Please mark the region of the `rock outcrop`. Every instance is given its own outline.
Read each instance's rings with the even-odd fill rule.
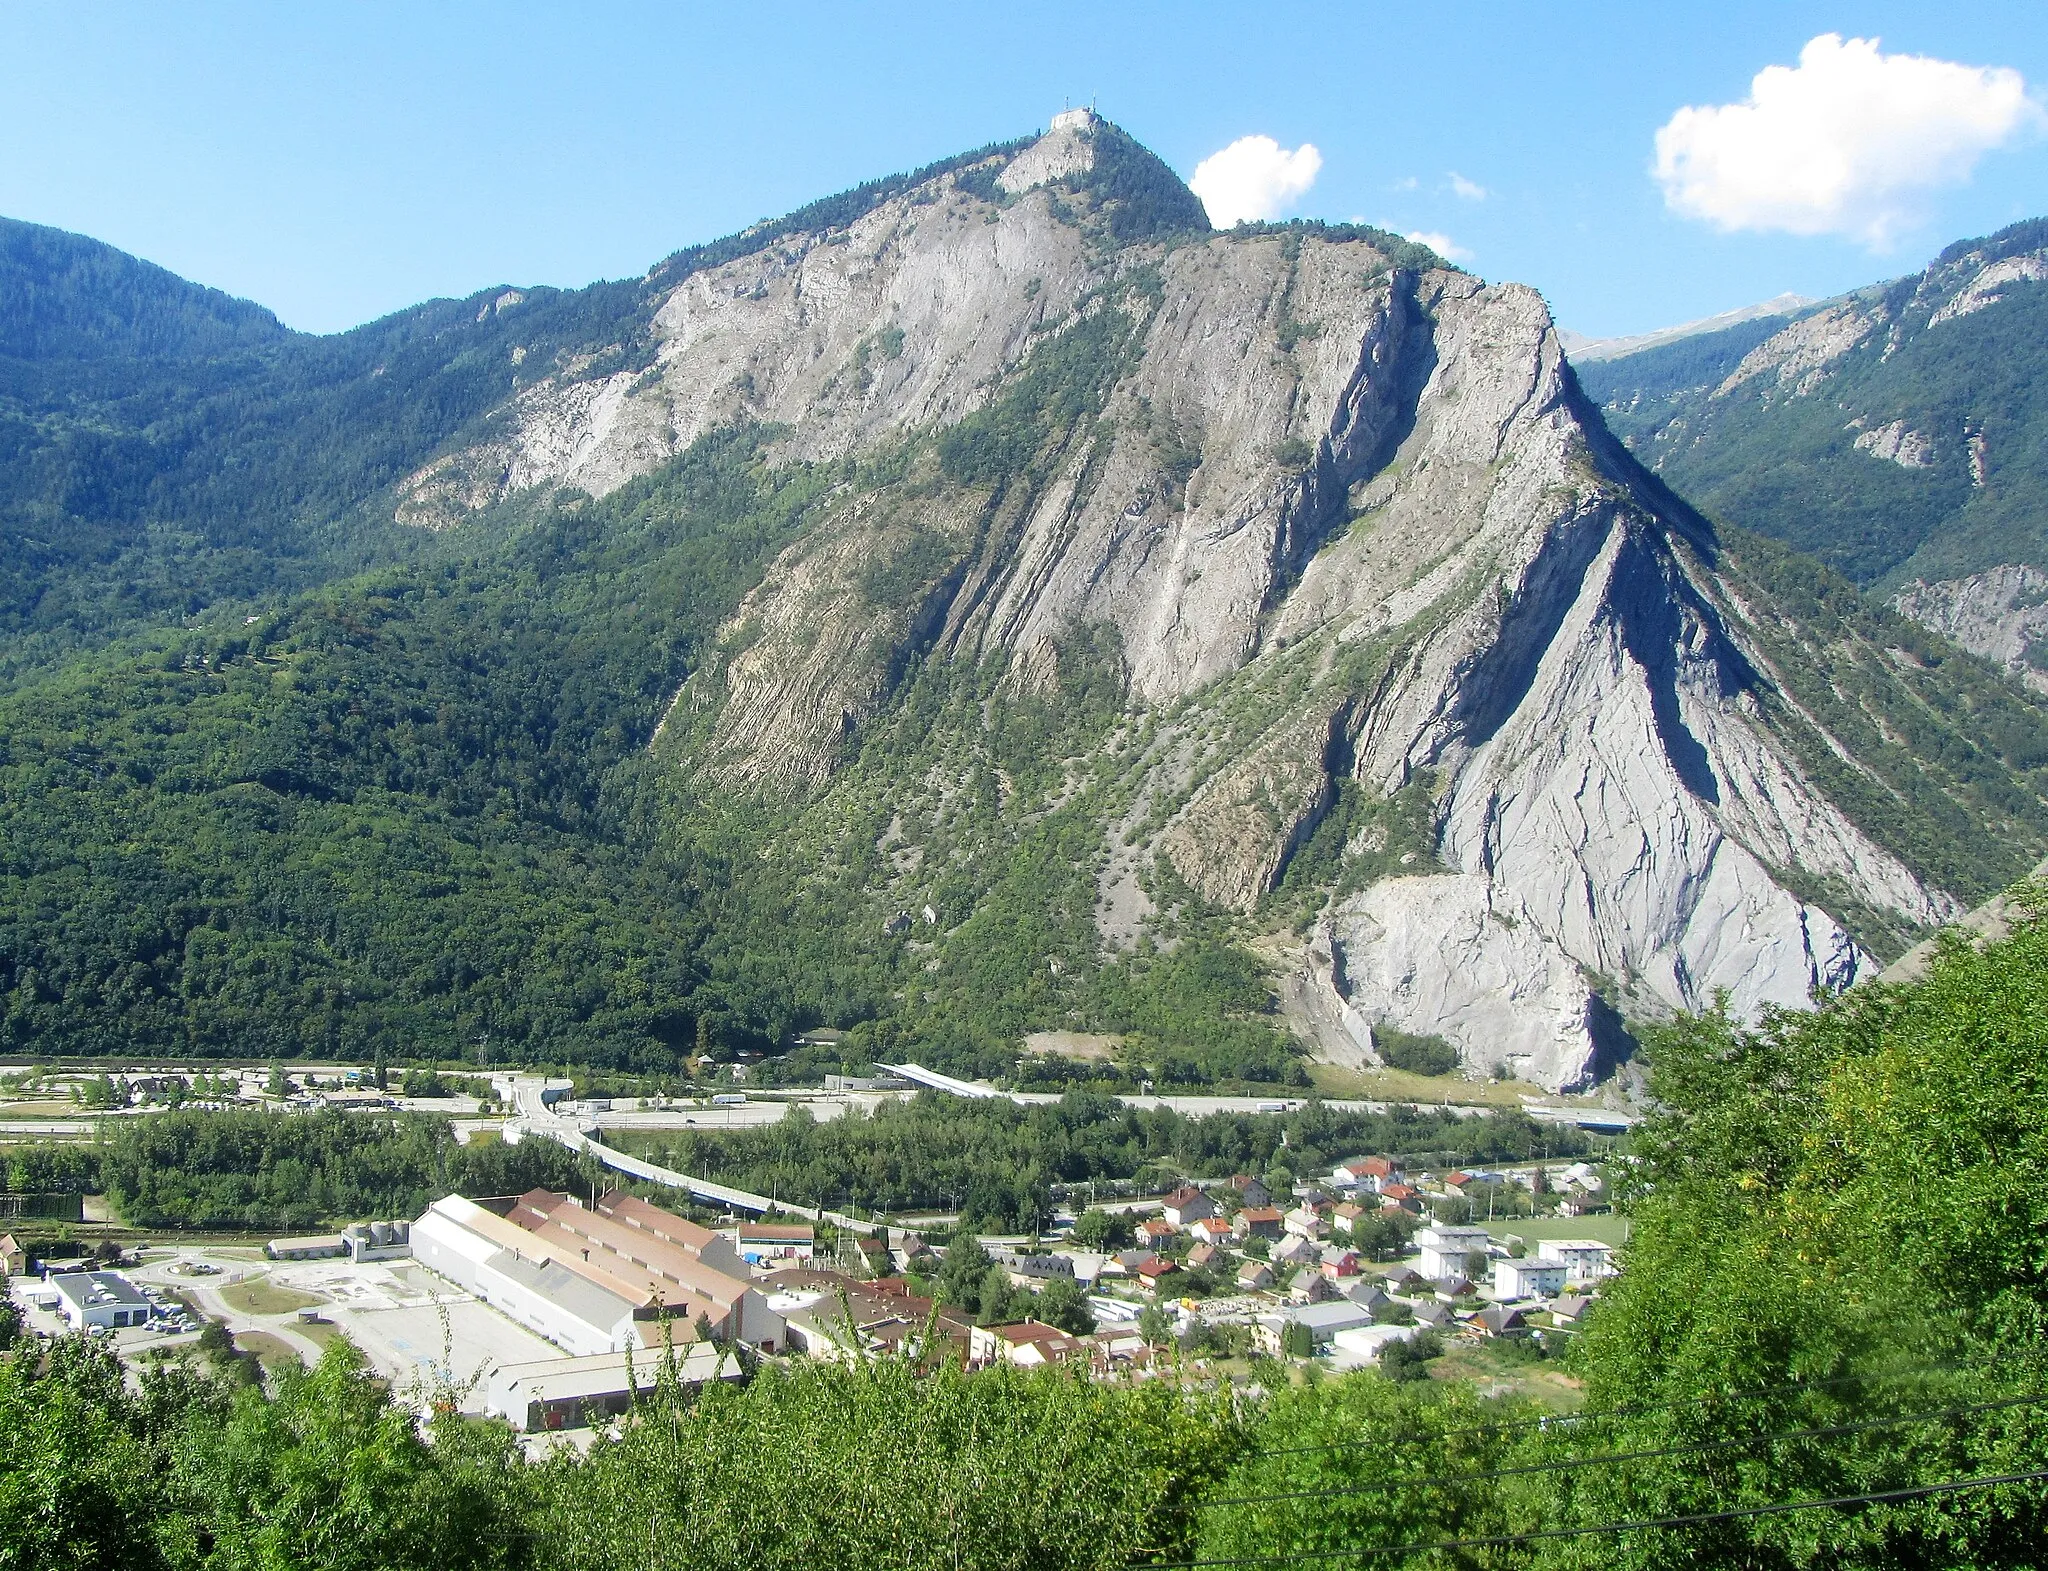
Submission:
[[[1893,607],[1960,646],[1997,664],[2038,692],[2048,694],[2048,673],[2039,662],[2048,662],[2048,573],[2027,565],[2008,564],[1962,578],[1932,583],[1916,582],[1893,596]]]
[[[700,718],[685,766],[747,788],[819,790],[913,657],[998,663],[1018,689],[1057,693],[1062,649],[1098,635],[1120,651],[1130,704],[1156,723],[1148,828],[1104,825],[1126,883],[1125,839],[1211,900],[1256,916],[1304,842],[1346,803],[1423,792],[1427,854],[1389,858],[1368,813],[1338,854],[1304,965],[1282,992],[1367,1054],[1375,1026],[1444,1035],[1477,1074],[1501,1064],[1554,1089],[1585,1085],[1620,1039],[1617,1010],[1700,1008],[1724,993],[1745,1013],[1851,983],[1873,962],[1840,921],[1793,888],[1828,887],[1910,924],[1936,923],[1957,909],[1838,810],[1762,717],[1774,677],[1723,577],[1711,533],[1636,468],[1580,394],[1540,297],[1443,268],[1404,268],[1371,236],[1265,233],[1110,246],[1074,194],[1096,130],[1066,125],[1000,168],[960,170],[898,196],[848,226],[691,276],[659,306],[648,369],[537,385],[505,411],[502,436],[433,464],[407,486],[408,515],[436,523],[523,486],[616,487],[725,423],[770,423],[783,461],[899,453],[873,483],[855,483],[776,564],[677,704]],[[1795,323],[1737,372],[1799,395],[1881,320],[1846,308]],[[1016,389],[1039,387],[1030,461],[993,469],[957,460],[942,434],[999,417]]]

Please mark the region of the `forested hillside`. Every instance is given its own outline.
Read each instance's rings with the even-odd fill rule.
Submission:
[[[1714,518],[1762,532],[1829,564],[1859,584],[1888,590],[1913,579],[1952,580],[2004,563],[2048,564],[2048,348],[2047,220],[2033,220],[1946,248],[1926,270],[1812,308],[1793,322],[1775,317],[1577,368],[1610,424],[1661,477]]]

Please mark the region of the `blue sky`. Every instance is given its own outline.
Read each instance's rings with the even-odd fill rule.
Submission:
[[[666,253],[866,179],[1040,127],[1066,102],[1090,99],[1185,175],[1238,138],[1260,135],[1320,153],[1316,179],[1288,210],[1448,236],[1483,276],[1539,286],[1564,324],[1596,335],[1641,331],[1791,291],[1822,295],[1917,267],[1947,241],[2048,212],[2048,139],[2036,120],[1980,139],[1879,212],[1854,191],[1829,231],[1791,234],[1764,195],[1692,190],[1693,217],[1672,210],[1652,170],[1656,132],[1684,107],[1739,104],[1763,68],[1794,65],[1816,35],[1882,39],[1883,51],[2018,71],[2030,93],[2048,95],[2048,6],[1999,0],[1974,4],[1625,4],[1067,5],[474,5],[441,0],[425,5],[10,6],[0,16],[0,213],[88,233],[203,281],[264,302],[297,328],[333,331],[434,295],[461,295],[495,283],[575,284],[638,272]],[[1724,228],[1762,215],[1777,228]]]

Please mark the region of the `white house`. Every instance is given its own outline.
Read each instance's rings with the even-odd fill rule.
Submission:
[[[1494,1298],[1505,1302],[1532,1298],[1547,1299],[1562,1293],[1568,1279],[1565,1263],[1533,1257],[1520,1259],[1502,1259],[1494,1262],[1491,1287]]]
[[[1320,1240],[1327,1235],[1327,1223],[1320,1213],[1310,1206],[1303,1205],[1295,1208],[1287,1213],[1284,1222],[1284,1231],[1312,1240]]]
[[[1473,1254],[1485,1255],[1491,1242],[1490,1236],[1483,1227],[1437,1225],[1419,1232],[1414,1240],[1422,1253],[1417,1268],[1422,1276],[1433,1281],[1447,1281],[1468,1276],[1468,1257]]]
[[[1597,1282],[1613,1274],[1610,1245],[1588,1239],[1542,1240],[1537,1244],[1537,1254],[1542,1260],[1562,1263],[1566,1268],[1566,1280],[1570,1285],[1579,1286]]]
[[[150,1306],[144,1295],[119,1273],[102,1271],[56,1274],[48,1279],[57,1296],[57,1311],[78,1331],[94,1327],[114,1329],[146,1325],[150,1317]]]
[[[1302,1264],[1318,1258],[1319,1252],[1315,1244],[1298,1234],[1292,1233],[1271,1248],[1269,1259],[1276,1265],[1287,1265]]]

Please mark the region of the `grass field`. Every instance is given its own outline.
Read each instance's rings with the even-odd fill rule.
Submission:
[[[1504,1239],[1511,1234],[1530,1241],[1547,1239],[1586,1238],[1613,1245],[1619,1245],[1626,1241],[1627,1218],[1613,1213],[1604,1213],[1589,1216],[1573,1217],[1523,1218],[1490,1222],[1479,1220],[1476,1225],[1485,1226],[1494,1237]]]
[[[219,1291],[220,1299],[241,1313],[266,1316],[287,1314],[326,1302],[324,1297],[317,1294],[278,1287],[261,1277],[222,1287]]]
[[[323,1350],[337,1341],[348,1340],[345,1332],[339,1325],[327,1320],[311,1321],[300,1321],[295,1323],[293,1328],[296,1332],[319,1345]]]
[[[1526,1358],[1495,1341],[1470,1341],[1447,1339],[1445,1354],[1427,1365],[1430,1379],[1469,1382],[1492,1394],[1521,1396],[1559,1413],[1575,1411],[1584,1400],[1583,1383],[1564,1372],[1555,1360]]]

